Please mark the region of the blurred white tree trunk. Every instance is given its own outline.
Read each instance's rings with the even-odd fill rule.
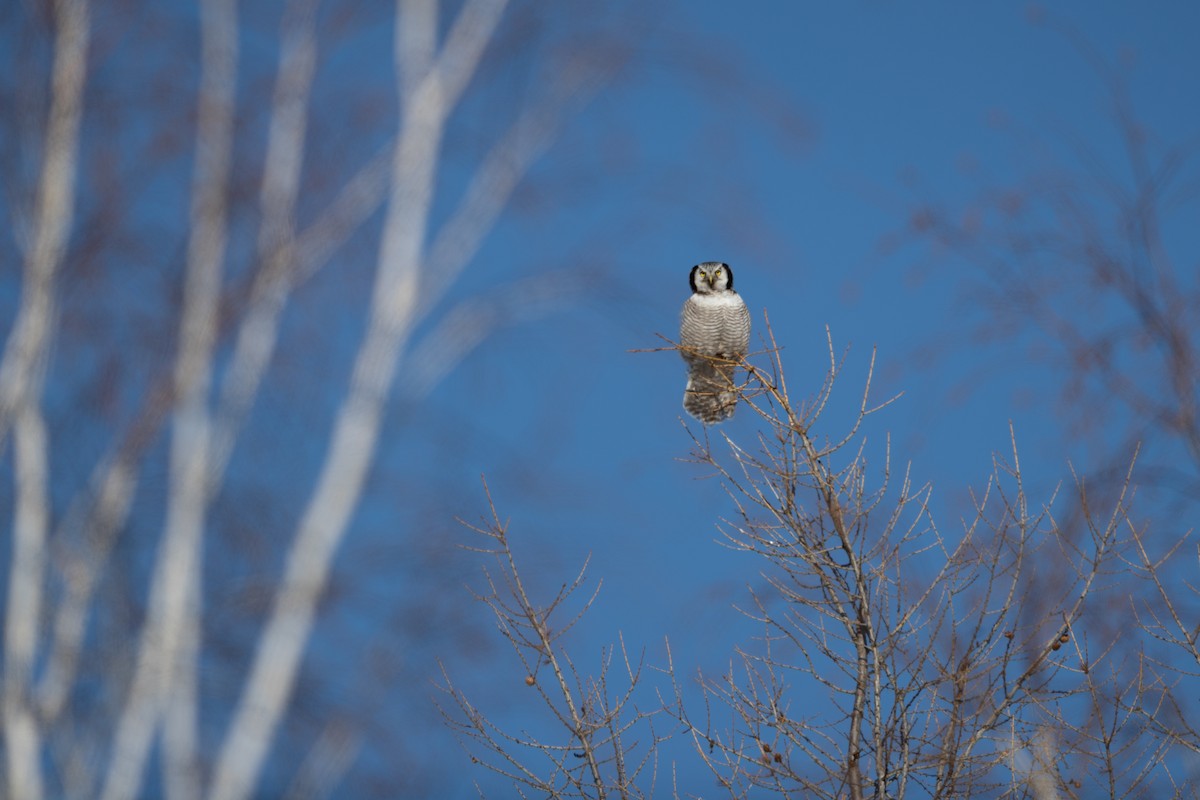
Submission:
[[[236,0],[214,0],[201,5],[201,81],[197,112],[197,138],[182,319],[174,375],[174,412],[167,519],[150,590],[149,612],[127,701],[117,727],[103,798],[136,797],[155,732],[161,724],[164,736],[164,773],[168,797],[190,800],[198,797],[197,732],[197,663],[200,653],[200,591],[211,427],[209,401],[227,235],[227,192],[232,155],[238,48]]]
[[[308,227],[297,231],[297,208],[303,184],[311,90],[317,61],[319,0],[288,0],[282,14],[279,56],[260,191],[255,271],[243,301],[230,314],[226,301],[239,86],[238,0],[199,3],[201,49],[186,265],[172,373],[133,432],[115,442],[93,471],[89,498],[74,504],[60,524],[70,543],[62,553],[62,575],[48,576],[52,436],[41,411],[42,378],[55,330],[55,277],[71,236],[90,23],[86,0],[58,0],[52,9],[56,28],[51,105],[19,310],[0,365],[0,448],[12,430],[17,489],[5,635],[4,721],[6,796],[31,799],[59,791],[114,800],[142,795],[155,745],[161,753],[162,792],[174,800],[253,797],[288,707],[335,554],[359,503],[377,447],[386,406],[416,328],[463,272],[524,174],[551,138],[565,109],[604,69],[584,59],[559,72],[547,90],[499,132],[443,227],[431,230],[430,216],[447,122],[473,77],[506,9],[507,0],[466,0],[440,42],[438,0],[398,0],[394,28],[394,79],[400,116],[397,134],[384,152],[367,162]],[[326,264],[335,249],[382,205],[385,213],[365,333],[333,422],[323,464],[307,498],[232,718],[213,753],[207,755],[200,734],[205,539],[213,500],[223,484],[230,456],[276,351],[282,317],[294,289]],[[117,702],[102,764],[91,763],[82,745],[68,752],[63,774],[46,781],[47,729],[63,719],[81,675],[89,617],[102,613],[97,592],[118,532],[127,524],[139,478],[141,452],[167,418],[171,423],[166,513],[152,568],[144,622],[125,673],[102,676]],[[413,376],[400,387],[407,397],[426,393],[496,322],[466,327],[453,307],[418,345]],[[530,293],[534,309],[552,305],[573,289],[556,275]],[[315,750],[343,770],[350,736],[328,731]],[[306,764],[296,777],[304,786],[332,784],[322,765]],[[224,329],[231,327],[230,354],[219,370],[216,355]],[[485,309],[477,298],[457,307],[471,313]],[[47,591],[60,578],[61,592]]]
[[[56,25],[49,119],[46,128],[31,245],[26,255],[23,288],[18,315],[8,338],[0,371],[0,448],[11,426],[15,442],[16,501],[13,513],[13,547],[5,623],[4,720],[7,796],[14,798],[38,798],[44,795],[42,771],[42,734],[32,701],[44,578],[49,510],[49,463],[46,424],[41,408],[44,372],[53,334],[55,315],[54,282],[70,237],[89,37],[89,11],[86,0],[62,0],[54,5]]]
[[[384,404],[392,386],[398,360],[412,330],[438,152],[446,119],[478,63],[505,3],[501,0],[472,0],[462,9],[440,53],[436,51],[436,3],[429,0],[401,1],[396,20],[396,65],[402,125],[394,150],[391,187],[367,332],[356,359],[349,390],[337,414],[332,441],[314,491],[302,517],[267,627],[261,639],[248,682],[218,759],[212,795],[220,800],[233,800],[251,795],[274,731],[286,707],[313,620],[315,605],[327,583],[331,561],[361,494],[379,434]]]

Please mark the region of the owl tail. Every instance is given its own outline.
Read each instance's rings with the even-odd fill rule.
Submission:
[[[683,402],[684,409],[692,416],[706,424],[715,424],[725,421],[733,416],[736,406],[738,394],[733,383],[733,366],[723,367],[707,361],[700,361],[692,365],[685,391]]]

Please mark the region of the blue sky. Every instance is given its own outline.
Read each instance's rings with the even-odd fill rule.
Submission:
[[[718,543],[718,522],[733,510],[720,484],[685,460],[692,444],[681,423],[684,368],[674,352],[642,352],[675,335],[692,265],[705,259],[729,262],[760,334],[769,313],[795,395],[815,395],[828,367],[826,326],[847,365],[817,435],[837,438],[853,419],[871,352],[877,350],[873,397],[903,396],[864,427],[873,459],[891,436],[893,460],[932,484],[938,525],[952,532],[1015,426],[1032,492],[1045,492],[1110,442],[1071,439],[1059,365],[1038,358],[1037,334],[979,338],[975,266],[914,232],[913,219],[928,206],[964,219],[982,195],[1079,169],[1081,151],[1120,181],[1129,174],[1103,69],[1117,70],[1156,154],[1200,134],[1200,4],[1062,1],[1041,12],[1016,2],[660,3],[618,9],[603,23],[628,43],[630,61],[560,132],[442,308],[549,270],[571,269],[593,282],[589,294],[548,313],[503,327],[476,349],[426,398],[394,400],[366,495],[338,558],[338,571],[306,664],[292,734],[278,747],[267,785],[286,783],[306,735],[341,712],[364,726],[361,752],[338,796],[471,797],[475,779],[498,798],[509,794],[482,770],[473,774],[430,702],[439,659],[497,721],[535,725],[520,670],[466,585],[478,586],[480,559],[455,547],[471,539],[455,518],[477,521],[487,510],[479,478],[485,475],[532,589],[547,598],[590,557],[588,589],[603,582],[596,604],[567,642],[582,672],[598,670],[601,649],[619,638],[658,665],[668,636],[680,675],[720,671],[755,630],[738,611],[763,565]],[[377,254],[378,217],[294,297],[287,313],[278,357],[213,513],[208,637],[235,645],[205,673],[207,739],[216,740],[238,687],[260,587],[269,584],[326,449],[329,425],[362,333],[363,305]],[[111,435],[129,421],[153,359],[167,357],[176,322],[160,298],[174,298],[189,162],[183,157],[137,183],[133,231],[114,259],[66,289],[63,333],[46,393],[56,434],[56,514],[61,515]],[[310,169],[361,165],[395,127],[390,86],[390,5],[383,2],[332,32],[317,76]],[[179,30],[195,46],[191,6],[165,3],[145,30],[134,25],[99,43],[90,85],[99,93],[84,132],[95,142],[123,130],[114,169],[154,162],[137,124],[126,124],[115,98],[171,98],[195,64],[175,57]],[[549,34],[472,92],[451,127],[434,219],[451,209],[465,178],[464,166],[494,136],[513,99],[540,86],[539,64],[570,11],[546,2],[533,15]],[[161,524],[167,467],[162,439],[149,458],[127,545],[144,569]],[[262,151],[262,82],[244,79],[237,176],[252,186]],[[275,6],[243,3],[243,60],[264,75],[275,56]],[[1199,227],[1193,198],[1168,223],[1166,237],[1178,262],[1195,271]],[[230,276],[244,274],[257,220],[236,218]],[[84,392],[92,373],[118,364],[125,382],[101,400]],[[720,430],[738,441],[751,441],[757,421],[743,412]],[[0,304],[11,310],[19,278],[1,269]],[[329,181],[304,194],[302,216],[328,201]],[[688,771],[683,789],[709,791],[712,780]],[[19,264],[11,237],[3,242],[7,261]],[[93,211],[111,198],[91,196],[81,204]]]

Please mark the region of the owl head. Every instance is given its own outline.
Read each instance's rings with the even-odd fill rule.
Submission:
[[[733,289],[733,275],[729,265],[721,262],[703,262],[693,267],[690,274],[690,284],[694,293],[709,294]]]

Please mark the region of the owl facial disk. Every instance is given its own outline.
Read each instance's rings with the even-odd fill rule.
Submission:
[[[733,289],[733,281],[732,272],[726,263],[720,262],[703,262],[693,267],[690,277],[691,286],[694,292],[698,291],[709,293],[714,291],[718,282],[724,279],[725,283],[724,288]],[[706,289],[700,289],[703,285]]]

